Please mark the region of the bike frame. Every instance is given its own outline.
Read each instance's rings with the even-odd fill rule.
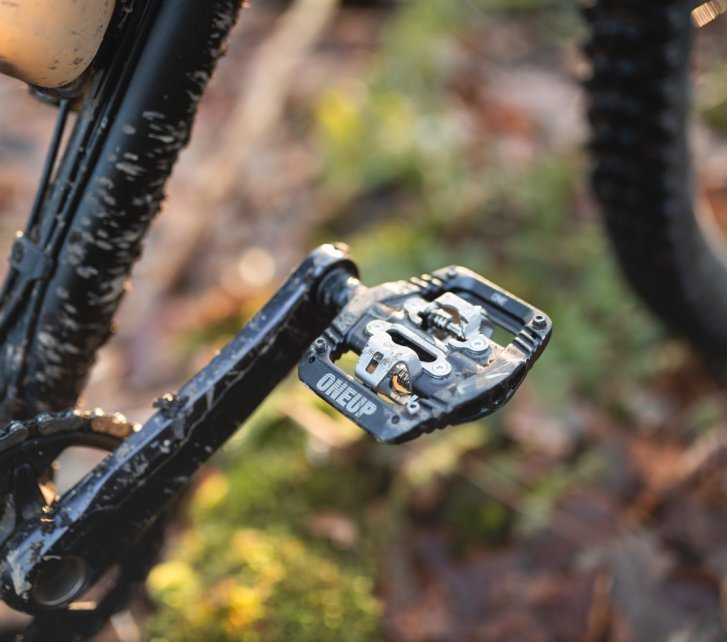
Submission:
[[[126,290],[131,268],[141,251],[142,240],[163,198],[163,188],[180,151],[187,142],[196,108],[241,6],[238,0],[149,0],[120,7],[99,55],[101,71],[92,80],[52,182],[42,190],[24,232],[17,235],[9,257],[11,268],[0,295],[0,418],[0,425],[73,407],[85,383],[98,349],[112,335],[113,317]],[[44,620],[71,628],[85,615],[62,609],[111,565],[121,561],[125,576],[142,579],[150,563],[147,542],[163,529],[163,517],[186,482],[291,369],[345,301],[322,289],[324,283],[337,287],[356,271],[344,252],[329,245],[313,253],[290,278],[277,295],[208,367],[194,377],[178,396],[163,401],[159,413],[53,507],[53,516],[42,512],[27,521],[0,550],[0,597],[18,609],[37,614],[54,609]],[[122,596],[111,594],[101,612],[84,617],[94,631],[124,602]],[[62,100],[59,121],[66,119],[70,102]],[[330,281],[331,270],[339,277]]]
[[[100,55],[110,58],[102,72],[93,81],[68,143],[68,149],[80,152],[64,156],[43,199],[43,207],[17,239],[10,254],[11,270],[0,296],[0,333],[4,358],[0,362],[0,423],[73,406],[82,390],[99,347],[113,334],[113,317],[126,290],[131,267],[140,254],[142,240],[163,199],[163,187],[179,152],[188,141],[193,114],[240,7],[238,0],[146,0],[116,22]]]

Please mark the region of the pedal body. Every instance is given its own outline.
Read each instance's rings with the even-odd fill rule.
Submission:
[[[369,288],[360,285],[354,289],[348,302],[323,334],[315,341],[301,360],[299,374],[302,381],[319,396],[381,442],[400,443],[436,429],[482,417],[500,408],[509,400],[547,344],[552,330],[551,321],[544,313],[466,268],[453,266],[407,281],[393,282]],[[353,373],[346,372],[336,363],[350,350],[358,356]],[[509,343],[501,345],[492,338],[497,326],[513,335]]]

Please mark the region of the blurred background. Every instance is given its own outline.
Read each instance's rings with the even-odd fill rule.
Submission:
[[[335,0],[255,1],[246,8],[202,105],[191,144],[182,157],[118,320],[118,333],[103,351],[81,405],[123,412],[135,422],[150,416],[152,399],[179,387],[246,321],[312,247],[335,239],[348,242],[366,283],[404,278],[452,263],[466,265],[548,312],[556,328],[550,346],[510,405],[497,415],[398,447],[377,446],[346,421],[333,415],[291,376],[202,473],[147,584],[150,596],[119,617],[102,639],[170,641],[423,642],[630,642],[726,640],[720,610],[727,609],[725,527],[727,520],[727,416],[723,388],[684,345],[670,338],[643,310],[619,278],[587,191],[586,125],[579,83],[588,73],[578,47],[584,36],[576,3],[532,0],[428,0],[421,2],[342,2]],[[26,216],[55,116],[54,110],[32,100],[19,82],[0,80],[0,248],[5,254]],[[726,130],[727,76],[719,57],[706,57],[697,95],[704,139],[717,149]],[[719,23],[699,41],[706,50],[725,40]]]

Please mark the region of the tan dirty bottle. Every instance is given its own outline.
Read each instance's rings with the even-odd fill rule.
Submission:
[[[98,50],[112,16],[115,4],[114,0],[7,0],[0,2],[0,73],[12,76],[34,85],[47,88],[57,88],[69,84],[80,76],[91,63]]]

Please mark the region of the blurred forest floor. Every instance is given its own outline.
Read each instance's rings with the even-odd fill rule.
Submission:
[[[245,10],[200,111],[191,146],[184,152],[119,319],[119,331],[102,355],[82,404],[121,411],[137,422],[152,414],[150,400],[183,384],[268,297],[290,269],[316,244],[338,239],[349,243],[367,284],[407,277],[454,263],[468,266],[550,313],[555,327],[552,343],[508,408],[484,421],[453,428],[398,448],[374,445],[344,420],[334,416],[291,376],[203,473],[148,585],[156,607],[143,604],[117,619],[103,640],[218,641],[564,642],[727,641],[727,546],[727,409],[723,385],[702,369],[694,355],[646,314],[619,278],[587,192],[586,130],[579,81],[587,72],[577,46],[584,36],[574,2],[545,5],[534,0],[433,0],[396,4],[304,0],[290,5],[260,1]],[[32,101],[16,82],[0,82],[0,247],[4,252],[23,221],[53,119],[53,110]],[[703,139],[711,154],[701,176],[716,196],[725,193],[713,168],[722,154],[727,77],[718,59],[708,58],[699,81]],[[724,41],[725,27],[717,24],[699,44],[707,50]]]

